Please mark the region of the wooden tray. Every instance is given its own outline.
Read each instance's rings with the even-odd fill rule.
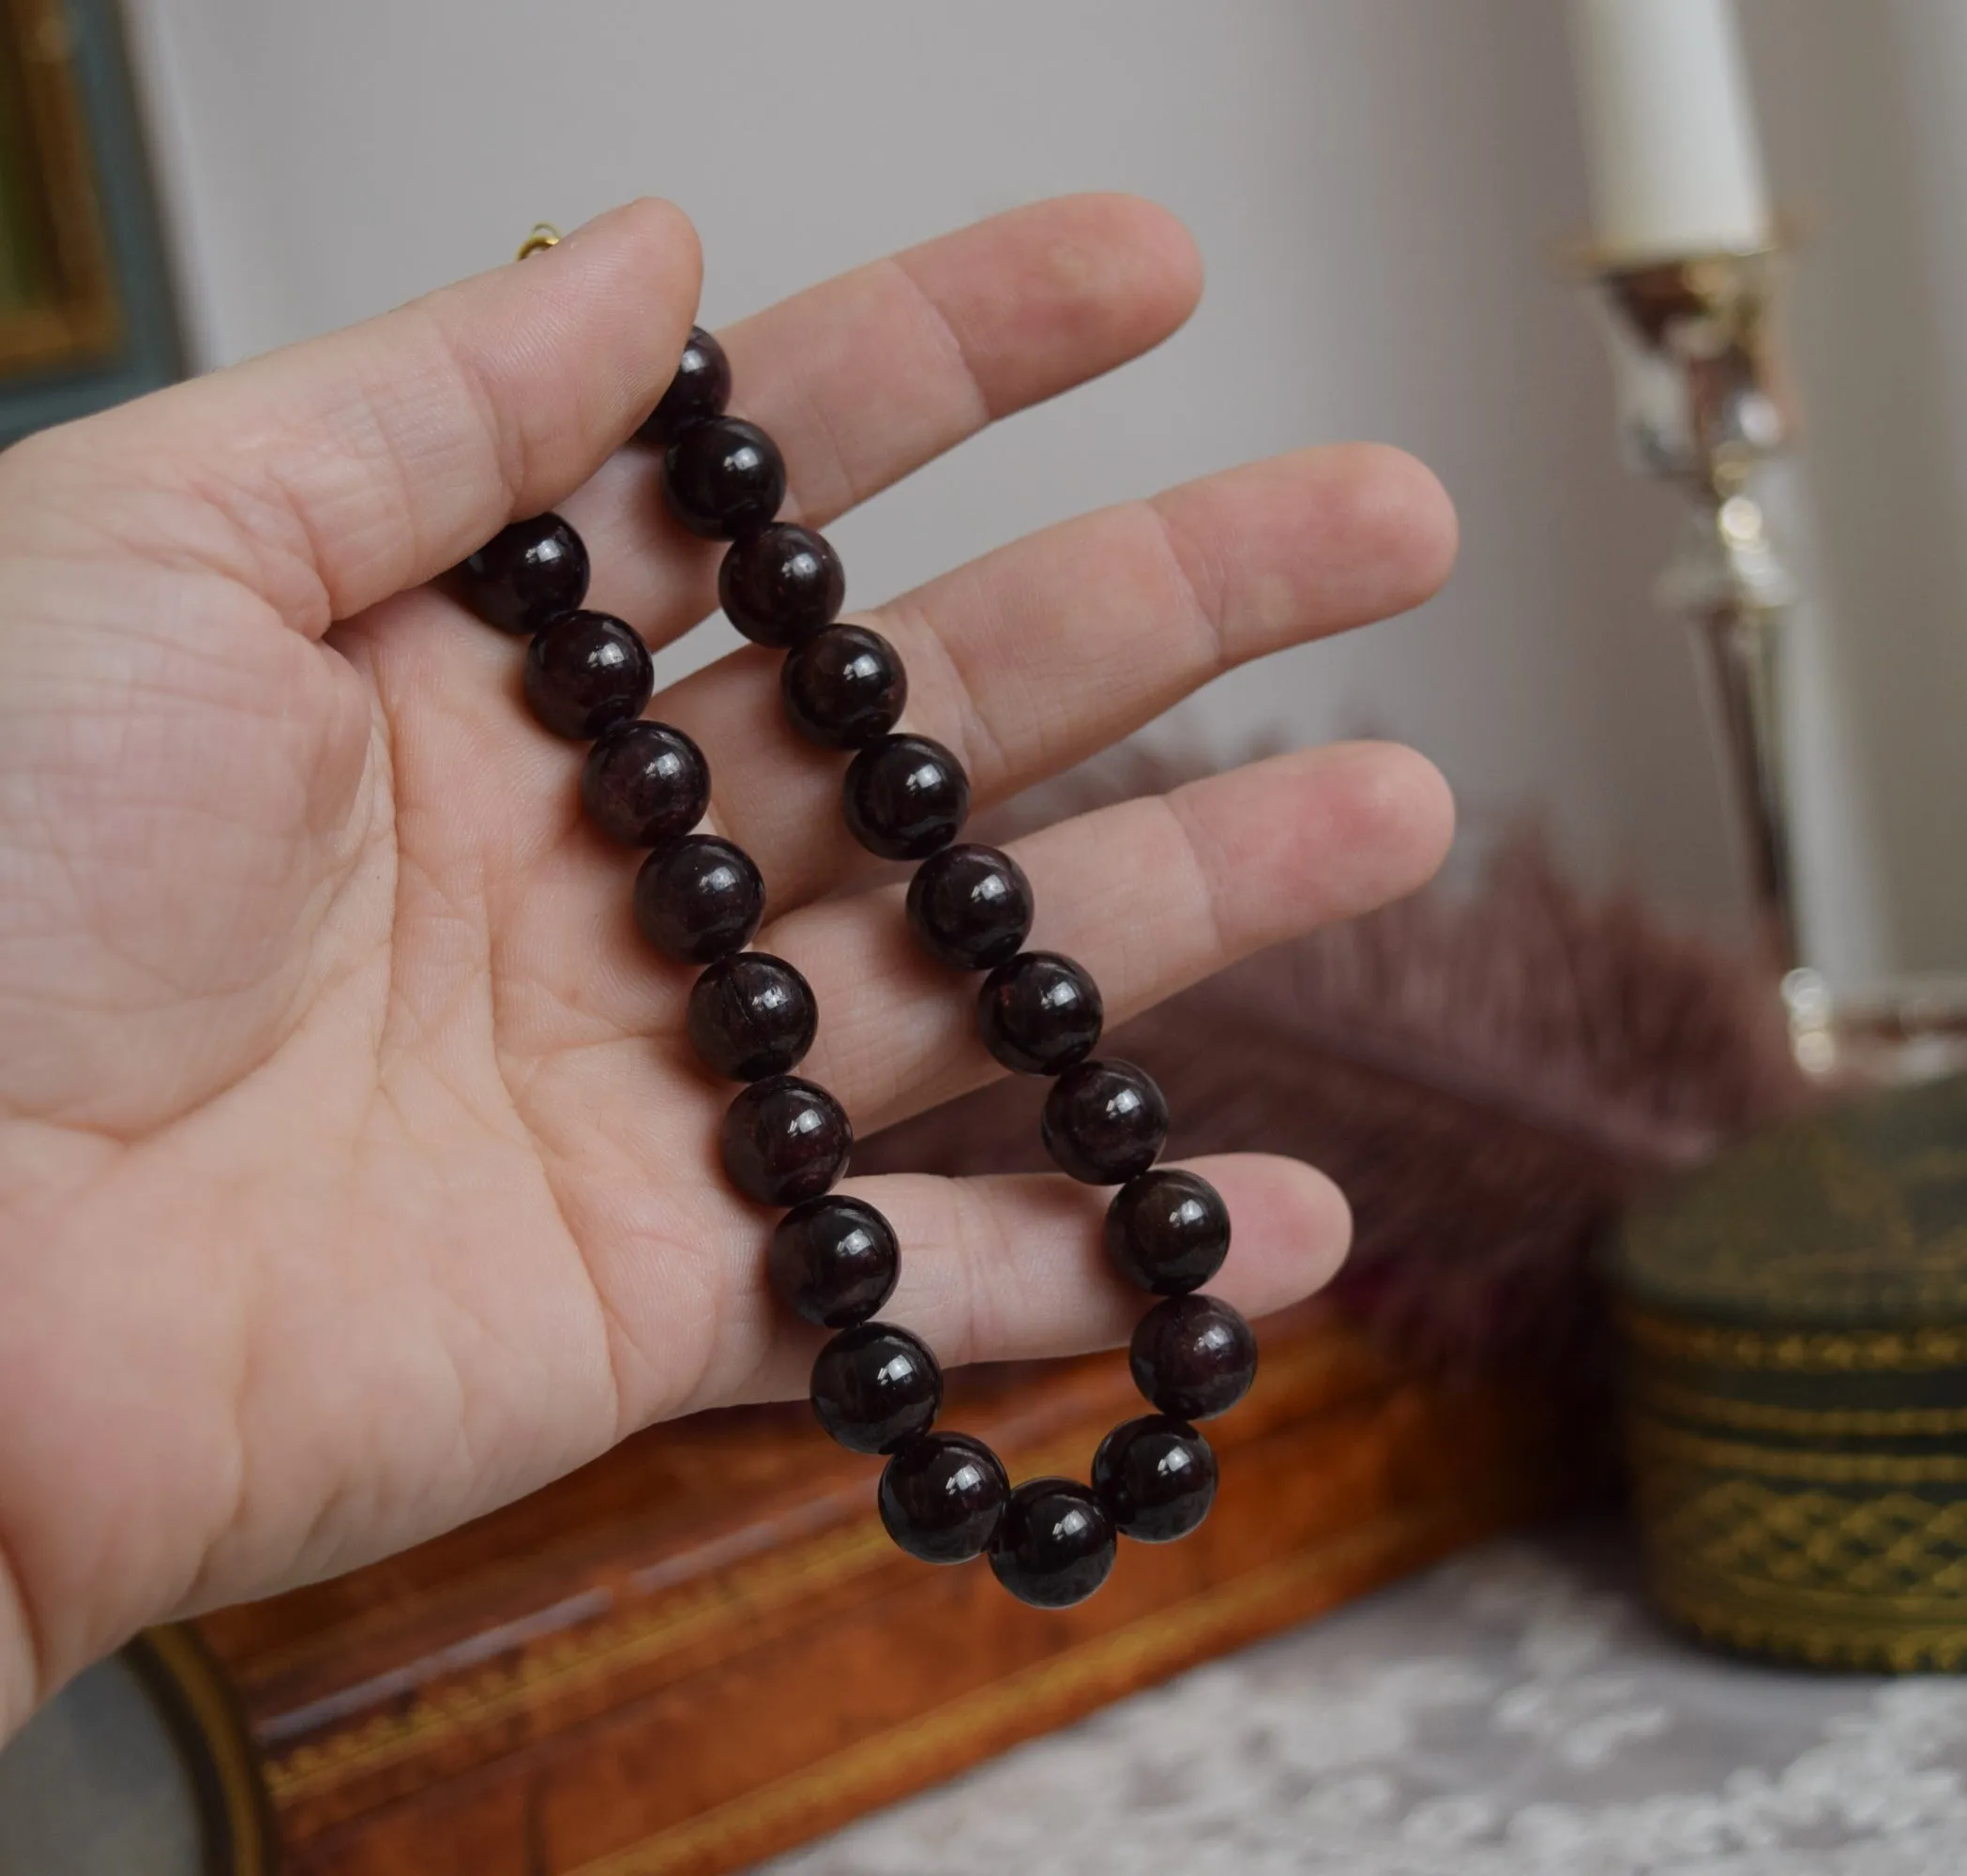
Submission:
[[[832,1447],[797,1409],[722,1414],[652,1430],[547,1490],[399,1558],[276,1599],[216,1613],[153,1641],[232,1780],[233,1868],[283,1868],[292,1876],[704,1876],[746,1866],[1205,1658],[1331,1607],[1475,1539],[1582,1497],[1599,1479],[1596,1430],[1548,1384],[1443,1384],[1390,1359],[1327,1307],[1313,1304],[1262,1324],[1263,1369],[1248,1399],[1208,1430],[1224,1461],[1219,1502],[1201,1533],[1174,1547],[1126,1545],[1105,1591],[1071,1611],[1035,1612],[1005,1596],[982,1564],[938,1570],[898,1554],[872,1510],[877,1464]],[[944,1421],[988,1438],[1017,1477],[1057,1470],[1083,1476],[1099,1436],[1140,1406],[1120,1355],[956,1378]]]

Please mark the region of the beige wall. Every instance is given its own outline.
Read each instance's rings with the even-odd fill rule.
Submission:
[[[1465,554],[1447,594],[1408,620],[1223,680],[1157,732],[1229,754],[1264,734],[1298,742],[1365,728],[1411,738],[1448,770],[1476,838],[1525,809],[1548,820],[1573,861],[1597,877],[1628,876],[1690,915],[1725,920],[1735,907],[1728,841],[1689,659],[1646,598],[1673,519],[1665,496],[1629,483],[1612,461],[1602,365],[1588,323],[1546,263],[1584,213],[1558,0],[997,0],[984,8],[891,0],[678,5],[650,0],[135,0],[136,23],[200,348],[216,362],[356,317],[504,255],[537,216],[569,223],[627,194],[659,190],[686,205],[705,235],[708,318],[730,316],[832,269],[1005,204],[1068,188],[1127,187],[1173,204],[1201,237],[1211,284],[1195,324],[1156,357],[984,439],[840,527],[858,604],[1063,513],[1308,440],[1373,434],[1411,446],[1440,471],[1463,512]],[[1778,187],[1834,216],[1809,251],[1796,308],[1801,368],[1823,453],[1820,593],[1853,612],[1892,611],[1890,676],[1807,620],[1798,706],[1812,946],[1839,973],[1966,953],[1967,863],[1950,865],[1961,638],[1955,462],[1967,455],[1967,424],[1920,382],[1939,329],[1937,288],[1904,268],[1941,190],[1909,114],[1908,61],[1944,100],[1951,5],[1758,0],[1750,24]],[[1859,314],[1884,292],[1891,343],[1864,356]],[[714,623],[679,652],[694,661],[726,642]]]

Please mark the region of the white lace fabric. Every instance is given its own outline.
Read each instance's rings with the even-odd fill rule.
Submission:
[[[1661,1628],[1639,1602],[1626,1549],[1614,1533],[1586,1533],[1493,1545],[1287,1635],[1185,1676],[764,1867],[771,1876],[1967,1876],[1967,1679],[1823,1676],[1707,1656]]]

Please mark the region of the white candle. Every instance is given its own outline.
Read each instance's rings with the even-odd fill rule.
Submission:
[[[1772,232],[1747,76],[1730,0],[1571,0],[1571,34],[1593,204],[1596,246],[1607,259],[1644,259],[1765,246]]]

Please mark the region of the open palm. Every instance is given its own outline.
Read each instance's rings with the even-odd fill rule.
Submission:
[[[695,1067],[680,1030],[690,973],[648,950],[628,913],[634,855],[599,840],[577,814],[578,749],[539,731],[518,701],[518,647],[424,584],[514,517],[560,507],[594,552],[594,603],[666,643],[712,609],[717,553],[666,520],[650,455],[624,442],[668,382],[697,300],[698,249],[675,210],[643,203],[603,218],[560,246],[370,323],[29,441],[0,459],[0,1734],[68,1674],[144,1622],[356,1565],[532,1489],[658,1416],[800,1389],[818,1338],[769,1306],[761,1253],[770,1220],[726,1187],[713,1143],[728,1092]],[[1092,753],[1228,665],[1416,602],[1445,574],[1454,523],[1431,478],[1393,451],[1355,447],[1302,452],[1057,527],[880,609],[914,680],[906,723],[956,749],[985,805]],[[780,440],[793,477],[787,514],[821,524],[997,416],[1120,362],[1178,325],[1197,291],[1192,248],[1158,210],[1105,197],[1024,209],[812,290],[726,333],[741,409]],[[1057,826],[1018,846],[1040,905],[1035,942],[1082,958],[1119,1019],[1250,950],[1412,887],[1438,862],[1450,813],[1434,771],[1401,749],[1358,745],[1297,754]],[[781,724],[771,655],[748,647],[655,700],[710,756],[714,824],[755,855],[771,896],[764,944],[812,980],[823,1020],[809,1067],[868,1132],[997,1073],[973,1035],[972,988],[910,948],[895,886],[849,842],[838,812],[840,764]],[[1058,1177],[956,1184],[924,1177],[862,1181],[905,1245],[894,1309],[950,1362],[1064,1352],[1124,1338],[1138,1309],[1097,1257],[1099,1194]],[[1314,1288],[1343,1250],[1343,1202],[1308,1168],[1248,1156],[1207,1164],[1237,1223],[1221,1293],[1256,1313]]]

